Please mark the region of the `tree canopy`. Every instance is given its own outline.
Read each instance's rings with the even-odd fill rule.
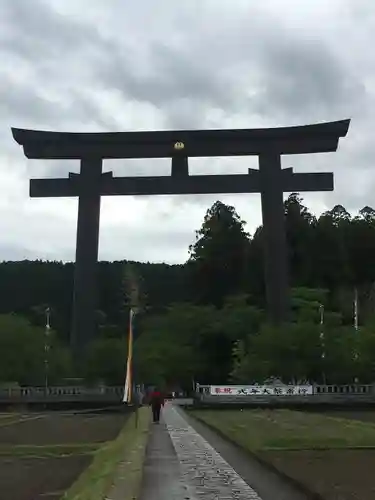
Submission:
[[[190,248],[189,260],[184,264],[174,265],[119,261],[98,263],[99,299],[97,312],[98,336],[88,350],[80,375],[92,384],[101,381],[111,384],[123,383],[125,371],[129,309],[136,308],[135,331],[135,372],[138,381],[190,388],[193,383],[224,383],[231,380],[243,383],[277,376],[286,381],[306,379],[336,383],[350,382],[355,378],[361,381],[373,381],[375,366],[371,354],[375,346],[375,210],[365,205],[354,217],[340,204],[315,218],[296,192],[284,202],[293,314],[289,323],[276,328],[268,324],[265,309],[263,261],[263,230],[261,226],[250,237],[244,222],[234,208],[218,201],[209,208]],[[0,263],[0,383],[42,384],[45,373],[45,309],[50,307],[52,328],[49,354],[50,383],[63,383],[64,379],[77,375],[70,358],[69,339],[74,263],[23,261]],[[353,301],[355,288],[359,299],[359,330],[353,329]],[[324,311],[324,333],[320,324],[322,306]]]
[[[225,297],[229,294],[237,293],[243,289],[245,284],[245,276],[244,271],[247,267],[249,243],[249,236],[244,229],[244,223],[233,207],[218,201],[206,212],[202,226],[196,233],[196,242],[190,246],[190,256],[189,260],[190,270],[193,280],[192,286],[195,292],[195,298],[204,303],[212,303],[216,305],[222,305]]]

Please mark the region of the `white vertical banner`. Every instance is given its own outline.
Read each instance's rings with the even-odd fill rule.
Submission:
[[[321,356],[322,359],[326,358],[325,357],[325,345],[324,326],[324,317],[325,309],[323,304],[320,304],[319,308],[320,320],[320,339],[322,351]]]
[[[133,324],[134,312],[131,308],[129,315],[129,322],[128,345],[128,354],[127,359],[126,374],[124,390],[123,401],[125,403],[130,403],[132,399],[132,368],[133,346]]]
[[[354,313],[354,328],[357,333],[358,329],[358,291],[356,287],[354,290],[353,313]]]

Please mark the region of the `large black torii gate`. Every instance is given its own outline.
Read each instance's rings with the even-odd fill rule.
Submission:
[[[265,279],[269,318],[277,324],[287,318],[289,306],[286,235],[285,237],[283,192],[324,191],[333,191],[333,173],[294,173],[292,168],[281,169],[281,155],[300,154],[337,151],[339,137],[345,137],[348,131],[350,119],[311,125],[279,128],[175,131],[128,132],[104,133],[69,133],[29,130],[12,128],[13,137],[23,148],[28,159],[77,159],[81,161],[79,174],[69,173],[69,178],[51,179],[30,179],[30,197],[79,197],[71,343],[76,354],[80,354],[95,334],[95,313],[97,296],[96,267],[98,256],[98,245],[101,196],[132,195],[242,193],[261,193],[262,211],[265,241]],[[256,154],[259,158],[259,170],[249,169],[247,174],[218,175],[189,175],[188,157],[246,156]],[[153,158],[172,158],[171,176],[125,177],[114,177],[112,172],[102,173],[102,159]]]

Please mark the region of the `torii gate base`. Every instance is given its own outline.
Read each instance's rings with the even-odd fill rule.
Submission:
[[[340,137],[346,136],[350,120],[339,121],[298,127],[262,129],[171,131],[110,133],[65,133],[12,129],[14,139],[23,146],[26,157],[32,159],[77,159],[81,161],[80,174],[69,174],[69,178],[55,179],[31,179],[30,184],[30,197],[66,197],[78,196],[79,200],[71,344],[78,357],[95,335],[95,315],[97,292],[96,267],[98,255],[98,243],[101,196],[130,195],[241,193],[261,193],[263,222],[265,238],[265,278],[269,318],[277,324],[287,319],[289,308],[286,238],[284,224],[283,192],[333,191],[333,173],[293,173],[292,168],[281,169],[281,154],[298,154],[336,151]],[[255,155],[259,156],[259,170],[249,169],[247,174],[235,175],[207,175],[189,176],[188,157],[239,156]],[[172,157],[172,176],[156,177],[113,177],[112,172],[102,173],[102,160],[117,158],[161,158]]]

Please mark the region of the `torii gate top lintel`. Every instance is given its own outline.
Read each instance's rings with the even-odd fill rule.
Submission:
[[[17,143],[23,146],[26,157],[33,159],[80,159],[85,156],[94,156],[102,158],[166,158],[176,155],[180,151],[184,156],[197,157],[258,155],[272,151],[279,154],[298,154],[336,151],[340,137],[346,136],[351,119],[338,121],[299,126],[274,128],[252,129],[183,130],[177,131],[111,132],[77,133],[42,131],[12,128],[13,137]],[[177,143],[181,145],[181,149],[176,148]]]

